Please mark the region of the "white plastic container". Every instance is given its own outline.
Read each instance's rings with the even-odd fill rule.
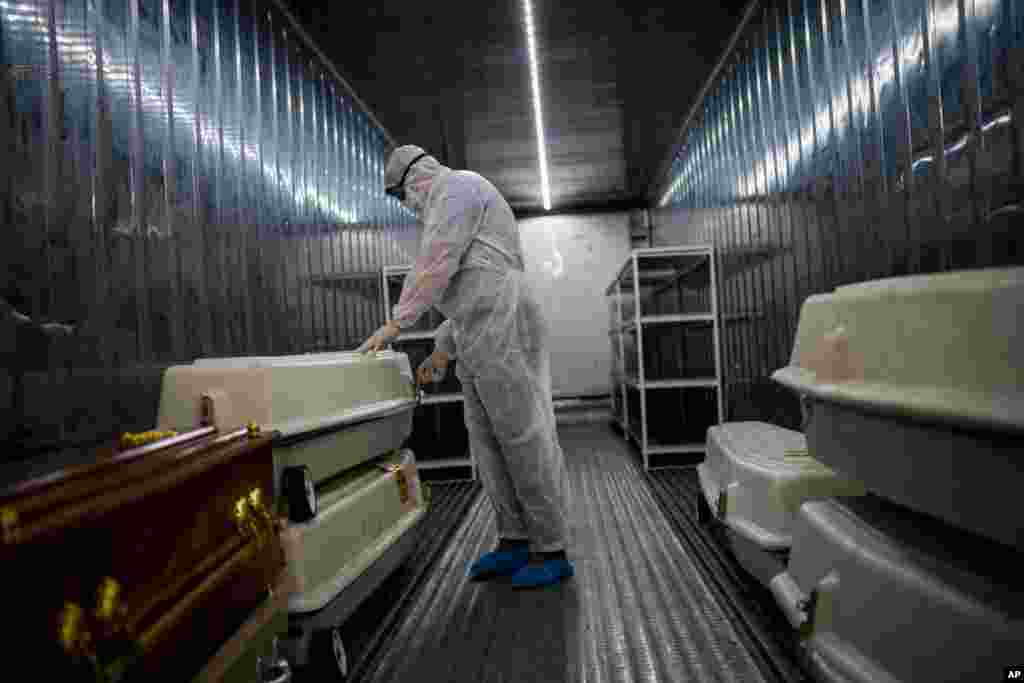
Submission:
[[[421,519],[425,516],[427,508],[412,451],[404,450],[398,455],[385,457],[352,470],[321,489],[320,514],[306,523],[289,525],[281,534],[287,561],[289,583],[297,589],[289,597],[288,638],[283,642],[290,661],[301,668],[309,662],[315,633],[330,633],[338,639],[337,629],[408,557],[417,546]],[[336,657],[344,648],[340,641],[332,648]],[[395,465],[402,465],[400,474],[393,471]]]
[[[832,682],[926,681],[947,682],[1001,680],[1003,668],[1017,662],[1024,651],[1024,594],[1021,590],[1020,555],[1005,546],[962,531],[873,496],[813,502],[803,505],[795,528],[788,568],[771,581],[771,591],[794,627],[799,629],[819,679]]]
[[[416,524],[425,512],[415,460],[411,450],[352,471],[319,494],[319,514],[308,523],[290,525],[282,534],[289,569],[295,581],[296,591],[291,598],[288,609],[293,613],[305,614],[319,611],[336,598],[360,575]],[[390,470],[394,465],[401,465],[400,474]]]
[[[1024,300],[1024,268],[971,271],[881,280],[838,288],[833,294],[810,296],[803,305],[790,365],[775,372],[772,378],[804,396],[807,420],[804,429],[811,454],[823,463],[864,484],[869,490],[978,534],[1024,550],[1024,515],[1006,515],[1004,506],[1017,497],[1024,479]]]
[[[838,496],[857,496],[865,493],[862,485],[838,474],[807,455],[804,434],[762,422],[735,422],[709,427],[708,432],[706,458],[697,468],[704,496],[711,509],[721,521],[733,531],[765,550],[785,550],[791,545],[791,530],[801,504],[808,500]]]

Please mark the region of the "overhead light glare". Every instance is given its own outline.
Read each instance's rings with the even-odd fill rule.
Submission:
[[[542,197],[545,211],[550,211],[551,207],[550,191],[546,150],[546,141],[544,133],[543,118],[541,103],[540,83],[536,55],[536,44],[533,14],[531,0],[524,0],[524,8],[526,20],[526,27],[535,121],[535,125],[540,165]]]

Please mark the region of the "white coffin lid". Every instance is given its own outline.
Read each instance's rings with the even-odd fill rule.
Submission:
[[[363,354],[356,352],[330,352],[272,356],[225,357],[200,358],[193,361],[192,365],[210,367],[268,367],[300,364],[319,363],[341,364],[355,362],[362,362],[370,360],[386,361],[390,360],[398,364],[404,376],[413,377],[407,354],[389,351],[383,351],[372,354]]]
[[[169,367],[164,376],[158,424],[163,427],[182,429],[198,424],[200,398],[206,393],[214,398],[217,421],[222,428],[233,428],[253,420],[265,429],[277,430],[286,436],[387,416],[414,406],[413,377],[407,355],[389,352],[366,355],[348,352],[283,356],[204,358],[187,365]],[[348,386],[360,394],[346,393]]]
[[[847,496],[864,495],[863,486],[843,476],[806,454],[807,446],[803,433],[760,422],[734,422],[710,427],[708,431],[706,461],[697,467],[705,495],[727,492],[725,524],[763,548],[779,549],[788,547],[791,541],[791,527],[800,505],[808,500],[840,495]],[[800,450],[805,454],[794,457],[786,453]],[[709,505],[715,510],[717,500],[708,500]]]
[[[1024,432],[1024,268],[964,271],[879,280],[840,287],[833,293],[809,296],[803,304],[790,365],[773,373],[773,380],[812,397],[907,417],[1002,430]]]
[[[809,457],[786,457],[788,451],[806,451],[806,440],[802,433],[762,422],[750,421],[725,423],[710,427],[708,431],[708,442],[717,446],[714,450],[715,454],[727,456],[726,458],[715,458],[715,463],[727,468],[730,460],[742,461],[747,467],[763,470],[774,477],[791,479],[796,478],[807,472],[830,471],[826,467]],[[722,468],[721,473],[724,479],[734,478],[736,473]]]

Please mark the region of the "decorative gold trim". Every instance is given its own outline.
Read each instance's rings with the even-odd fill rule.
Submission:
[[[20,531],[19,516],[17,510],[12,507],[4,507],[0,513],[0,524],[2,524],[2,535],[4,544],[12,545],[18,543],[20,538]]]

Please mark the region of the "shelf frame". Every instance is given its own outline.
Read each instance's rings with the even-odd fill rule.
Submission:
[[[381,295],[384,316],[384,320],[389,320],[392,306],[388,284],[388,278],[407,275],[413,268],[412,264],[384,266],[380,269]],[[465,400],[462,393],[456,394],[446,394],[424,395],[417,410],[429,409],[436,406],[461,403]],[[421,470],[440,469],[438,465],[432,466],[428,463],[437,462],[460,461],[452,467],[469,466],[472,471],[471,480],[478,480],[476,464],[470,453],[468,458],[435,460],[426,460],[416,464]],[[436,337],[437,327],[432,330],[400,334],[395,340],[395,343],[432,340]]]
[[[435,339],[436,335],[436,329],[435,331],[415,333],[402,333],[393,341],[397,343],[404,342],[426,341]]]
[[[685,314],[663,315],[650,315],[641,317],[640,322],[643,325],[650,325],[680,323],[706,323],[715,321],[715,317],[713,313],[705,314]]]
[[[616,360],[612,375],[613,391],[620,391],[621,406],[614,417],[625,434],[639,445],[645,470],[651,470],[650,455],[704,453],[704,444],[655,445],[651,443],[648,422],[647,390],[672,389],[714,389],[718,424],[723,421],[725,405],[722,381],[721,325],[718,295],[717,259],[714,245],[687,245],[689,246],[649,248],[633,250],[606,290],[606,295],[615,297],[610,308],[613,319],[608,327]],[[648,379],[644,361],[644,329],[654,325],[686,324],[711,323],[714,364],[714,377],[691,379]],[[645,258],[687,256],[698,257],[668,282],[658,286],[657,293],[675,285],[704,266],[708,269],[706,285],[710,293],[710,313],[642,316],[642,305],[649,295],[641,297],[641,260]],[[631,376],[626,371],[626,355],[624,338],[626,334],[635,334],[636,374]],[[628,390],[639,389],[639,434],[634,430],[629,414]],[[631,320],[626,320],[623,311],[624,295],[631,295],[633,306]]]
[[[639,390],[679,389],[718,388],[718,378],[698,378],[688,379],[684,378],[676,379],[649,379],[642,382],[638,377],[626,375],[623,379],[628,387]]]
[[[463,458],[427,459],[416,463],[417,469],[424,470],[429,470],[444,469],[456,467],[473,467],[473,462],[471,458],[466,457]]]
[[[422,399],[422,405],[440,405],[452,403],[459,403],[464,401],[464,395],[460,393],[459,394],[455,394],[443,393],[445,394],[424,395]]]
[[[676,285],[705,264],[706,260],[702,259],[691,264],[676,275],[670,280],[656,287],[654,291],[650,292],[647,296],[655,296]]]
[[[648,444],[646,448],[648,455],[665,455],[706,453],[706,444],[697,442],[689,442],[678,444]],[[639,446],[641,445],[641,438],[630,428],[620,424],[624,430],[633,441]]]

